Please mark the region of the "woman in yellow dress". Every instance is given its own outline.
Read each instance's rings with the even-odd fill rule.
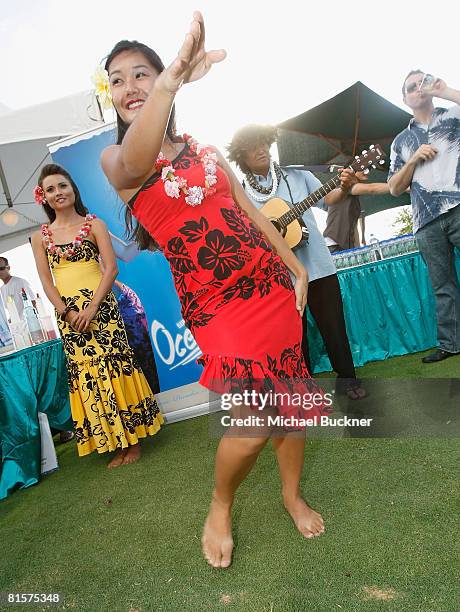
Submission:
[[[35,192],[35,200],[42,205],[50,222],[32,236],[32,246],[39,275],[46,295],[56,309],[58,324],[67,361],[69,380],[70,402],[79,456],[87,455],[95,450],[99,453],[118,450],[108,467],[116,467],[134,462],[140,457],[140,438],[155,434],[164,422],[153,394],[128,344],[124,326],[116,300],[111,290],[118,271],[109,234],[104,222],[89,214],[82,202],[78,188],[67,171],[58,165],[48,164],[42,169]],[[103,274],[97,261],[100,254],[105,264]]]

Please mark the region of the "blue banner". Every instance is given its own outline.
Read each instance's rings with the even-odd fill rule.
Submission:
[[[50,145],[50,150],[55,163],[62,165],[71,175],[78,186],[84,203],[89,210],[105,221],[112,236],[112,242],[118,258],[119,272],[119,280],[133,289],[140,299],[147,315],[162,392],[179,387],[198,380],[202,370],[195,362],[201,353],[190,331],[185,327],[169,266],[161,252],[140,252],[133,243],[128,244],[125,236],[124,213],[124,205],[108,182],[101,168],[99,160],[102,150],[107,146],[115,142],[115,131],[113,127],[108,126]]]

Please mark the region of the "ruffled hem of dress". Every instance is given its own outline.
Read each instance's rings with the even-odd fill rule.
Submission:
[[[294,417],[299,419],[325,415],[332,413],[330,401],[318,401],[318,405],[306,410],[302,406],[293,404],[292,397],[319,394],[324,398],[324,393],[310,375],[300,352],[300,345],[285,349],[279,359],[269,357],[265,360],[246,359],[228,355],[216,355],[205,353],[196,361],[204,367],[199,383],[216,394],[231,393],[240,393],[245,390],[254,390],[261,393],[290,393],[291,401],[288,406],[277,406],[278,413],[284,417]]]
[[[82,423],[74,420],[78,454],[81,458],[95,451],[99,454],[127,448],[138,443],[141,439],[152,436],[158,433],[164,423],[164,418],[159,409],[156,400],[151,397],[146,397],[135,405],[129,405],[118,411],[117,426],[112,422],[111,427],[106,421],[107,414],[99,414],[98,422],[90,422],[86,418]]]
[[[91,359],[86,359],[80,362],[69,360],[68,366],[71,410],[74,424],[79,455],[85,455],[95,450],[102,453],[136,444],[140,439],[156,433],[163,422],[157,403],[144,375],[134,359],[131,350],[124,353],[116,353],[101,355]]]

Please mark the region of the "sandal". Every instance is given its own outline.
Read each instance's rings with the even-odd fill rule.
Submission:
[[[74,432],[72,431],[61,431],[59,435],[59,438],[61,443],[65,443],[68,442],[74,438]]]
[[[367,397],[368,395],[367,391],[362,387],[361,382],[357,379],[338,379],[336,386],[336,393],[342,395],[346,395],[350,400],[355,401],[363,399]]]
[[[356,385],[347,387],[344,392],[350,400],[360,400],[366,398],[368,394],[364,388],[358,384]]]

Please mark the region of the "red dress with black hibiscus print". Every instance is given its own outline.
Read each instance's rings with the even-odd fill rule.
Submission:
[[[286,386],[297,391],[302,388],[305,393],[319,392],[310,377],[301,353],[302,322],[296,307],[295,293],[287,268],[279,256],[274,252],[264,236],[251,222],[233,198],[227,174],[217,165],[217,181],[215,194],[206,196],[198,206],[187,205],[183,192],[178,199],[167,196],[160,172],[153,174],[129,202],[133,215],[152,236],[169,262],[185,321],[203,353],[198,362],[205,366],[199,382],[214,392],[234,391],[236,381],[274,391]],[[186,142],[184,148],[172,162],[176,177],[185,177],[189,185],[204,185],[205,173],[201,160]],[[311,417],[326,412],[325,406],[310,410],[290,406],[279,410],[285,416]]]

